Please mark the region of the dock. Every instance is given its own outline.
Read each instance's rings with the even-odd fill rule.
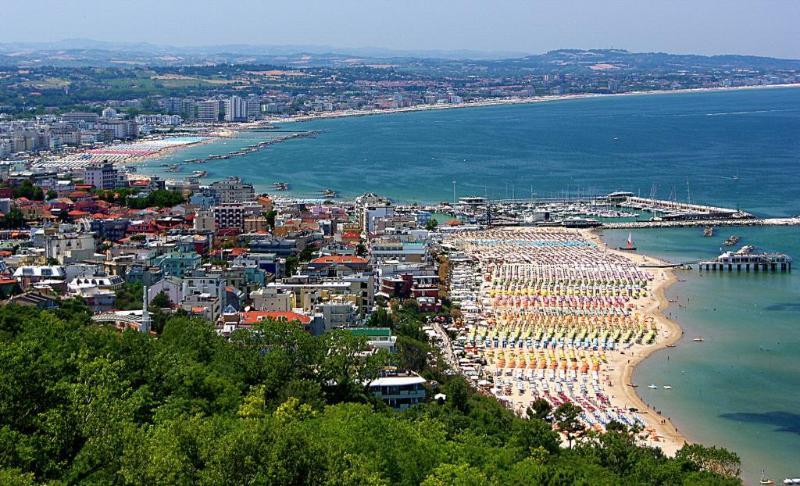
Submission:
[[[720,227],[725,226],[795,226],[800,225],[800,217],[794,217],[792,218],[761,218],[739,219],[705,219],[674,221],[635,221],[608,223],[602,223],[603,229],[636,229],[659,228],[695,227],[706,226]]]

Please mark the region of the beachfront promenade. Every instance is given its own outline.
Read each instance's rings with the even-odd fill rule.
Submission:
[[[646,412],[644,404],[624,384],[630,380],[625,375],[634,355],[642,355],[673,334],[662,329],[656,315],[658,304],[655,293],[666,281],[666,272],[640,268],[635,258],[610,250],[586,231],[557,228],[495,228],[486,230],[456,232],[447,236],[445,243],[451,249],[450,296],[462,311],[461,329],[453,345],[457,350],[460,371],[477,387],[494,396],[522,416],[536,399],[544,399],[554,407],[568,401],[582,407],[581,420],[588,429],[603,430],[612,421],[644,427],[652,444],[663,447],[673,441],[662,420]],[[674,450],[678,444],[670,444],[665,449]]]

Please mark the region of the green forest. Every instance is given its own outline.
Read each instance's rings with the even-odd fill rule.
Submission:
[[[79,301],[66,301],[58,310],[46,311],[11,305],[0,308],[0,484],[276,484],[379,485],[684,484],[738,484],[738,458],[725,450],[694,445],[684,447],[675,458],[667,458],[657,449],[637,447],[636,431],[617,425],[604,434],[575,432],[571,445],[562,441],[551,425],[569,419],[545,408],[529,411],[529,420],[517,417],[494,400],[474,392],[462,378],[451,375],[441,363],[424,359],[428,347],[417,335],[423,318],[412,310],[381,316],[399,335],[399,354],[363,354],[365,342],[344,331],[314,337],[287,322],[264,322],[257,331],[238,331],[228,338],[219,337],[208,323],[180,316],[169,319],[158,337],[91,324],[87,308]],[[445,393],[446,401],[431,401],[400,413],[371,398],[364,385],[389,363],[419,368],[432,387],[427,394]]]

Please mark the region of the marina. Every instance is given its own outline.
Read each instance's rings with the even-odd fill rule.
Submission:
[[[693,227],[703,228],[703,236],[712,237],[717,227],[747,226],[791,226],[800,225],[800,216],[780,218],[759,218],[750,213],[736,209],[696,204],[689,204],[630,196],[619,192],[601,196],[588,196],[556,198],[537,198],[506,200],[493,200],[477,196],[461,197],[456,204],[442,203],[436,206],[436,211],[447,213],[465,222],[497,226],[552,226],[577,227],[602,227],[608,229],[627,229]],[[731,246],[739,242],[732,237],[725,241]],[[649,215],[648,219],[643,219],[642,215]]]

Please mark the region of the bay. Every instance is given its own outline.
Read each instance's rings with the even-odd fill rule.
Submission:
[[[327,187],[348,198],[370,191],[402,201],[434,202],[453,199],[453,180],[457,196],[484,195],[492,198],[594,194],[623,190],[651,196],[742,208],[759,216],[800,216],[800,90],[785,88],[577,99],[534,104],[428,111],[282,124],[283,130],[319,130],[317,137],[287,141],[241,157],[185,166],[176,178],[197,169],[208,170],[208,181],[237,175],[268,193],[274,180],[288,182],[294,196],[314,196]],[[668,290],[668,297],[676,301],[667,311],[686,332],[678,347],[656,353],[637,368],[634,378],[640,384],[672,385],[672,390],[639,388],[644,399],[668,415],[691,440],[730,448],[742,456],[746,483],[753,484],[764,466],[774,480],[800,475],[800,274],[787,274],[702,274],[696,271],[679,272],[680,281]],[[741,242],[800,257],[800,228],[720,228],[714,238],[704,238],[699,228],[633,232],[639,251],[673,261],[691,261],[717,256],[723,239],[733,232],[743,237]],[[226,153],[275,135],[261,132],[243,132],[235,137],[194,147],[149,162],[143,171],[163,172],[161,165],[195,157]],[[628,231],[606,231],[605,236],[612,246],[620,246]],[[703,344],[690,341],[703,335]]]

